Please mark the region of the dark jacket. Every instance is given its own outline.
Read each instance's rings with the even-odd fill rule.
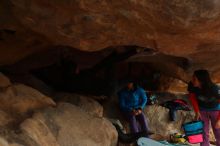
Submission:
[[[210,92],[212,92],[212,94],[208,95],[204,95],[201,90],[201,89],[197,87],[193,87],[192,83],[190,82],[188,85],[188,90],[190,93],[194,93],[196,95],[196,99],[198,103],[200,110],[207,111],[211,111],[220,110],[220,104],[219,87],[217,85],[213,84],[213,85]]]

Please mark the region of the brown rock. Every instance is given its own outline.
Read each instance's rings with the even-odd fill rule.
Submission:
[[[8,124],[14,120],[13,117],[12,117],[8,114],[5,112],[1,110],[0,111],[0,126],[4,126]]]
[[[75,105],[79,107],[88,113],[89,113],[94,116],[103,117],[103,108],[98,102],[93,99],[93,96],[88,96],[76,94],[66,93],[57,93],[53,96],[59,100],[57,101],[67,102]]]
[[[25,121],[21,126],[23,132],[30,137],[40,145],[51,146],[51,142],[55,146],[71,146],[75,145],[90,146],[116,146],[117,142],[117,134],[116,130],[112,124],[108,120],[101,118],[94,117],[88,114],[79,108],[73,105],[65,103],[61,103],[57,108],[50,108],[43,111],[34,115],[34,117]]]
[[[35,109],[37,109],[50,106],[54,106],[56,105],[54,101],[50,98],[46,96],[34,89],[30,87],[20,84],[15,84],[0,92],[0,103],[1,105],[0,109],[14,113],[24,113],[32,111]]]
[[[187,122],[192,120],[194,114],[193,112],[183,111],[178,111],[177,114],[177,120],[174,122],[170,121],[169,118],[168,109],[164,107],[155,105],[151,106],[148,106],[145,110],[146,117],[148,118],[149,122],[149,126],[151,131],[157,134],[163,135],[166,136],[174,133],[181,132],[181,127],[183,123]]]
[[[0,74],[0,88],[4,88],[10,86],[11,84],[10,80],[5,76],[1,73]]]
[[[0,145],[4,146],[8,146],[7,140],[6,142],[3,138],[0,138]]]
[[[173,94],[181,93],[183,94],[188,92],[187,90],[188,84],[182,81],[171,77],[163,76],[160,78],[160,82],[158,83],[159,85],[159,89],[157,90],[164,92],[175,93]]]
[[[147,118],[148,118],[149,126],[150,130],[157,135],[160,135],[165,138],[168,138],[170,134],[177,133],[183,133],[182,124],[193,120],[195,116],[193,111],[183,111],[181,110],[177,111],[177,120],[175,121],[171,121],[169,120],[169,116],[168,109],[164,107],[156,105],[151,105],[153,106],[147,106],[147,107],[144,112]],[[210,132],[210,140],[215,142],[214,137],[212,130]]]
[[[220,21],[219,17],[220,5],[218,1],[214,0],[190,0],[186,1],[172,0],[165,2],[161,0],[157,1],[147,0],[143,1],[133,0],[128,1],[124,0],[119,1],[115,0],[111,1],[88,1],[84,0],[78,1],[73,0],[65,1],[23,0],[2,0],[0,3],[1,14],[0,12],[0,19],[3,20],[0,24],[0,65],[10,64],[22,59],[41,50],[46,50],[58,45],[63,46],[67,46],[87,51],[94,51],[101,50],[109,46],[128,45],[136,44],[138,46],[148,47],[167,54],[184,57],[192,61],[193,65],[192,70],[199,68],[207,68],[213,72],[219,71],[219,47],[220,37],[219,29]]]
[[[26,135],[30,137],[40,146],[60,146],[57,141],[56,138],[51,132],[47,125],[44,123],[43,118],[44,117],[39,117],[39,116],[43,116],[39,114],[38,118],[31,119],[27,119],[24,123],[21,124],[21,128]]]
[[[15,143],[11,143],[9,142],[5,139],[1,137],[0,138],[0,145],[3,146],[26,146],[21,144]]]

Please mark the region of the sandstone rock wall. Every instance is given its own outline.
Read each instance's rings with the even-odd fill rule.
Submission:
[[[219,1],[213,0],[189,0],[185,1],[173,0],[167,1],[137,0],[89,1],[83,0],[79,1],[71,0],[67,1],[21,0],[1,0],[0,5],[0,19],[4,21],[0,21],[0,65],[11,64],[42,50],[46,50],[55,46],[67,46],[71,48],[75,48],[86,51],[94,51],[101,50],[109,46],[128,45],[134,45],[151,48],[157,51],[176,56],[180,56],[190,60],[193,64],[191,72],[195,69],[200,68],[207,68],[216,75],[219,71],[219,51],[220,35],[219,31],[220,19],[220,5]]]

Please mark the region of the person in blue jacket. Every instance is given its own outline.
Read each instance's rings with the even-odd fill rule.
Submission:
[[[143,110],[147,102],[147,96],[143,88],[140,87],[136,85],[133,81],[129,81],[126,88],[125,88],[118,92],[120,109],[128,120],[128,121],[130,125],[131,132],[133,133],[144,132],[142,131],[148,132],[148,127],[145,115],[144,116]],[[140,127],[139,129],[138,123],[139,122]]]

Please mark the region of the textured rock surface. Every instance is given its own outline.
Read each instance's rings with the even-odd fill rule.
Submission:
[[[158,134],[165,135],[163,136],[168,135],[176,132],[180,132],[181,127],[183,123],[187,122],[192,120],[194,116],[193,112],[179,111],[178,110],[177,116],[177,120],[174,122],[170,121],[169,118],[168,109],[161,106],[156,106],[152,105],[154,106],[149,106],[145,109],[145,113],[148,118],[149,122],[149,126],[152,131]]]
[[[0,88],[4,88],[10,86],[11,84],[10,80],[4,75],[1,73],[0,74]]]
[[[83,146],[116,146],[117,142],[117,131],[108,119],[103,118],[103,107],[97,102],[91,98],[75,94],[59,93],[54,97],[62,99],[59,101],[68,101],[76,105],[74,105],[67,103],[61,103],[55,108],[56,103],[50,98],[44,95],[38,91],[22,84],[11,84],[8,78],[1,73],[1,80],[3,81],[0,92],[0,105],[1,103],[0,112],[0,145],[3,146],[70,146],[74,145]],[[32,119],[30,116],[33,114]]]
[[[158,90],[163,92],[163,91],[165,92],[174,93],[178,94],[176,93],[187,93],[187,84],[180,80],[173,78],[168,77],[164,76],[166,77],[161,77],[160,80],[159,84],[159,88]]]
[[[90,51],[100,50],[109,46],[126,45],[135,45],[152,48],[161,52],[167,53],[172,55],[186,57],[194,64],[193,69],[203,67],[210,69],[214,73],[219,73],[219,67],[218,62],[220,61],[218,56],[219,52],[220,35],[219,31],[220,19],[220,2],[215,0],[173,0],[167,1],[137,0],[105,1],[107,0],[97,1],[93,0],[89,1],[84,0],[78,1],[74,0],[64,1],[54,1],[50,0],[46,1],[40,0],[2,0],[0,3],[0,19],[4,21],[0,21],[0,43],[1,51],[0,64],[8,64],[19,60],[24,57],[37,52],[57,45],[73,47],[81,50]]]
[[[103,117],[103,107],[96,101],[89,96],[85,96],[77,94],[63,93],[57,93],[53,97],[57,99],[57,101],[61,102],[61,101],[63,102],[67,102],[73,104],[77,106],[94,116]]]
[[[8,124],[14,120],[16,119],[13,119],[10,115],[5,112],[1,110],[0,111],[0,126],[4,126]]]
[[[1,137],[0,138],[0,145],[3,146],[23,146],[25,145],[21,145],[17,143],[10,143],[5,139]]]
[[[1,106],[0,109],[14,113],[24,113],[33,111],[35,109],[39,109],[45,107],[51,106],[55,106],[56,104],[52,99],[44,95],[38,91],[30,87],[20,84],[14,84],[16,85],[12,85],[4,90],[0,92],[0,102]]]
[[[24,123],[21,124],[21,129],[24,131],[25,135],[29,136],[31,138],[40,146],[60,146],[57,141],[55,137],[46,124],[45,122],[44,124],[44,117],[42,117],[42,115],[37,116],[39,117],[35,117],[31,119],[27,119]]]
[[[181,110],[177,111],[177,120],[174,122],[170,121],[169,118],[169,110],[166,108],[161,106],[153,105],[154,106],[149,106],[144,110],[145,114],[148,119],[149,125],[150,130],[155,133],[163,136],[164,137],[169,137],[170,134],[177,133],[182,133],[182,129],[181,127],[183,123],[188,122],[193,120],[194,116],[194,112],[190,111],[183,111]],[[210,133],[210,140],[215,142],[213,133],[211,130]]]
[[[16,129],[12,129],[8,127],[1,127],[0,132],[0,145],[3,146],[74,146],[117,146],[117,132],[111,122],[104,118],[95,117],[87,113],[83,110],[76,106],[66,103],[62,103],[55,108],[49,108],[39,111],[33,115],[33,117],[27,119],[19,125],[16,126]]]
[[[54,145],[55,146],[74,146],[72,145],[81,146],[116,146],[117,142],[117,134],[116,130],[112,124],[108,120],[101,118],[94,117],[88,114],[79,108],[73,105],[65,103],[61,103],[57,108],[53,108],[47,109],[39,113],[35,114],[33,118],[27,120],[21,125],[22,131],[23,131],[41,146],[41,145],[48,146]]]

